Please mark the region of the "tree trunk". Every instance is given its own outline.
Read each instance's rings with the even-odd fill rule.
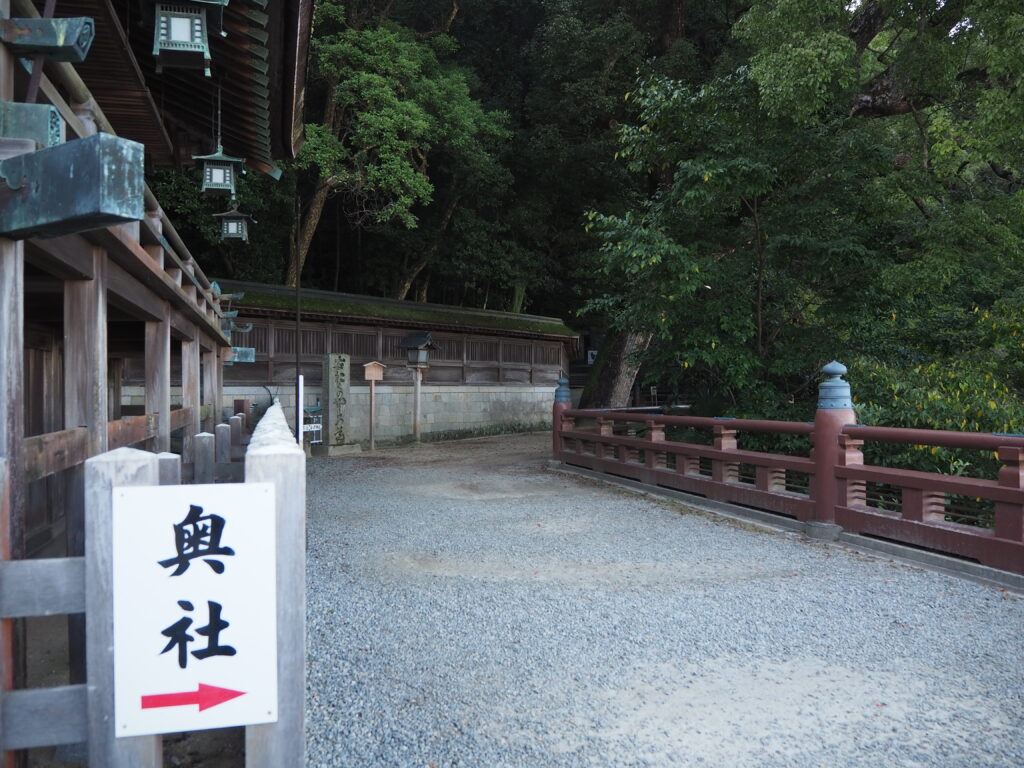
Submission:
[[[318,187],[307,209],[305,216],[301,217],[299,224],[300,230],[297,244],[293,241],[285,283],[288,287],[294,287],[303,267],[309,251],[310,246],[319,224],[320,218],[330,190],[329,185],[325,182]]]
[[[401,300],[406,300],[413,283],[425,267],[430,264],[439,249],[454,213],[460,201],[460,195],[455,195],[449,202],[442,216],[437,235],[423,258],[416,262],[407,269],[403,277],[399,280],[396,289],[391,298]]]
[[[582,395],[580,404],[580,408],[610,408],[629,407],[630,395],[639,367],[637,357],[649,347],[652,337],[650,333],[622,332],[613,332],[606,337],[600,348]]]
[[[321,178],[303,217],[300,209],[296,225],[299,229],[299,236],[291,238],[285,284],[291,287],[295,286],[308,254],[309,248],[316,230],[333,182],[333,178],[325,179]],[[334,135],[338,135],[344,115],[330,95],[326,100],[322,124]],[[329,79],[326,83],[326,92],[332,95],[337,85],[337,80]]]
[[[523,280],[515,282],[513,289],[513,296],[510,311],[515,314],[523,313],[522,312],[525,301],[526,291],[526,284]]]

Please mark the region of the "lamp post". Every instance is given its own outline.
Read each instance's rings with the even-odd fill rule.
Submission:
[[[431,342],[431,334],[427,332],[409,334],[403,341],[402,346],[407,350],[407,367],[413,370],[414,393],[413,414],[413,433],[415,442],[420,442],[421,437],[420,416],[421,385],[423,372],[428,366],[429,351],[434,351],[438,348]]]

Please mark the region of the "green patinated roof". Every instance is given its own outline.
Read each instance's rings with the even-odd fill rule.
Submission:
[[[414,325],[429,330],[487,331],[518,335],[572,337],[579,335],[558,318],[518,314],[394,300],[367,296],[303,289],[301,300],[302,314],[327,315],[361,322],[406,327]],[[270,310],[294,314],[295,302],[294,289],[282,286],[222,280],[218,281],[224,293],[244,293],[243,299],[232,301],[232,306],[241,310],[244,317],[246,309]]]

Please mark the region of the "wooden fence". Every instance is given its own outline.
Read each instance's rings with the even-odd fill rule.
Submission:
[[[678,416],[631,412],[572,409],[564,400],[554,405],[553,458],[566,464],[661,487],[762,510],[803,522],[809,532],[832,529],[832,537],[843,531],[889,540],[973,560],[992,567],[1024,575],[1024,436],[859,426],[835,420],[837,412],[854,420],[852,411],[820,410],[812,423]],[[868,441],[993,451],[1002,463],[997,478],[955,476],[864,464],[863,446]],[[786,455],[740,449],[736,436],[745,432],[805,436],[815,448],[807,455]],[[665,433],[674,429],[699,430],[708,435],[708,444],[670,440]],[[966,502],[991,511],[984,520],[968,518],[959,506]]]
[[[162,764],[161,736],[114,738],[114,718],[111,526],[112,488],[137,485],[178,485],[181,481],[181,456],[168,453],[157,454],[124,447],[85,460],[86,551],[84,557],[28,560],[0,560],[0,621],[29,617],[86,613],[87,683],[41,689],[4,691],[0,696],[0,749],[5,751],[64,744],[88,743],[89,768],[159,768]],[[246,728],[246,768],[277,768],[284,765],[304,765],[305,751],[303,706],[305,690],[305,456],[290,432],[279,405],[268,411],[252,434],[244,459],[245,483],[273,483],[276,488],[279,721]],[[195,436],[195,481],[210,482],[220,474],[218,462],[230,461],[233,448],[241,452],[245,415],[239,413],[213,435],[202,433]],[[0,488],[6,488],[7,462],[0,458]]]

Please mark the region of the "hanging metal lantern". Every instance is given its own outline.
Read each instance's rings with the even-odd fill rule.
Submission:
[[[237,206],[237,201],[233,200],[232,209],[226,212],[212,215],[220,220],[221,230],[221,239],[226,240],[239,239],[248,243],[248,227],[249,223],[256,223],[254,219],[247,214],[239,212]]]
[[[156,73],[161,73],[164,67],[195,69],[202,69],[207,77],[211,75],[210,68],[211,59],[208,38],[208,31],[206,10],[201,3],[180,2],[178,3],[157,3],[154,30],[154,40],[153,53],[157,61]]]
[[[227,193],[233,196],[236,194],[236,179],[244,163],[244,159],[225,155],[222,146],[218,143],[216,152],[210,155],[192,156],[193,160],[202,161],[203,169],[203,179],[201,191],[210,191],[216,193]]]

